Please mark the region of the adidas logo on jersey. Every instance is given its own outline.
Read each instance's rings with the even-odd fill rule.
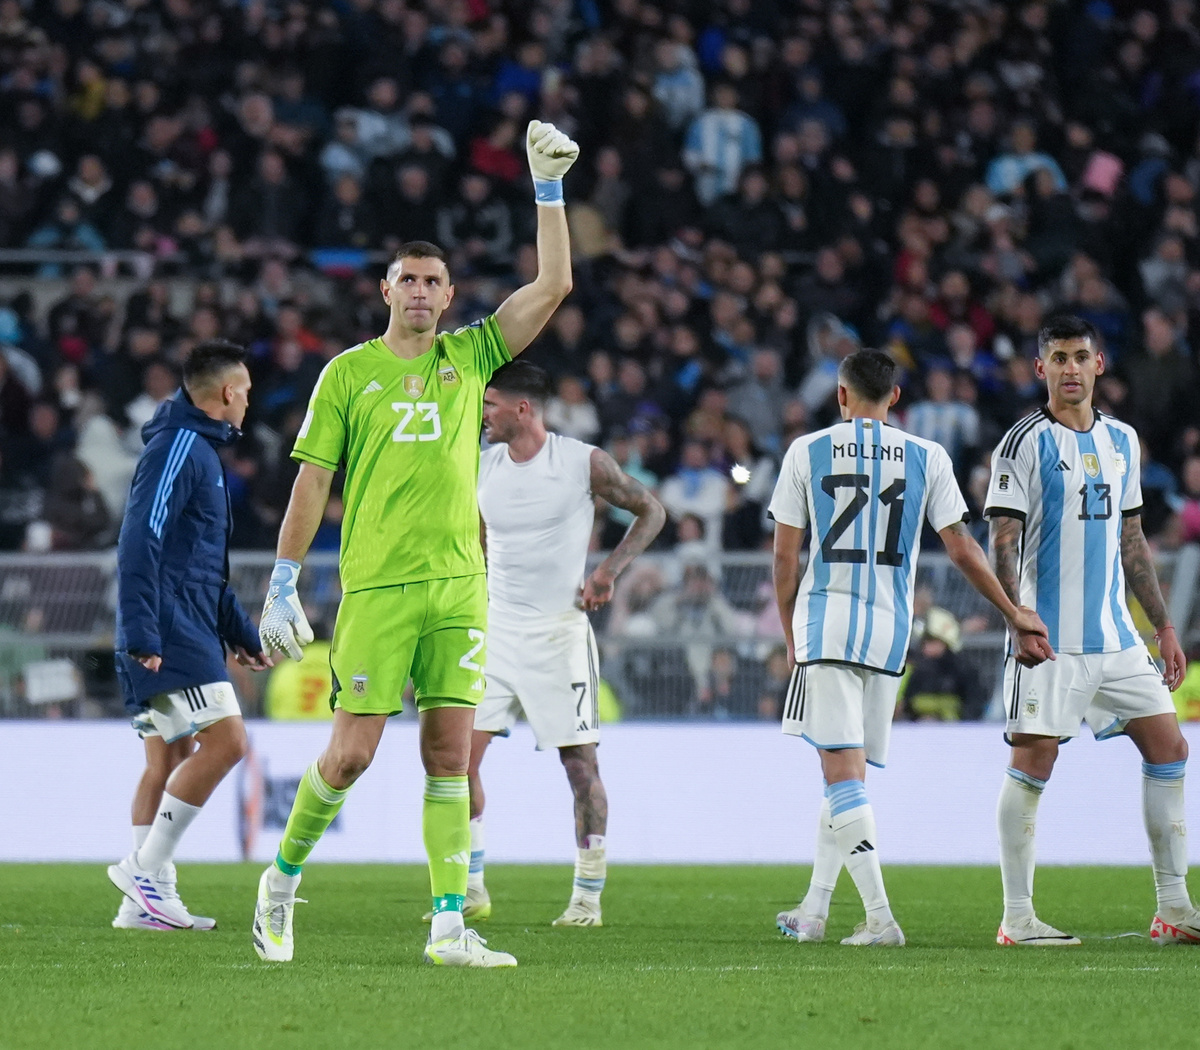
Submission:
[[[867,840],[862,840],[855,848],[850,851],[851,855],[852,855],[874,851],[873,845]]]
[[[1065,460],[1060,460],[1058,464],[1055,469],[1058,472],[1065,472],[1070,469],[1068,465]]]
[[[376,380],[372,380],[364,389],[361,393],[366,394],[374,392],[381,392],[383,388]]]
[[[470,853],[465,851],[461,851],[451,856],[444,858],[444,863],[469,866],[470,860]]]

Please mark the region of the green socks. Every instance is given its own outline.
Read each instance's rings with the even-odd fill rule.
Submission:
[[[466,892],[470,859],[470,814],[468,777],[438,777],[426,776],[423,811],[423,840],[428,857],[434,915],[444,912],[461,912]]]
[[[285,874],[294,876],[300,873],[301,867],[342,806],[349,789],[335,789],[327,784],[318,770],[318,764],[315,760],[300,781],[275,863],[277,868]]]

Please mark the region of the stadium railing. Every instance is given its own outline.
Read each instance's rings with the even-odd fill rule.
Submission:
[[[609,689],[601,710],[622,719],[774,719],[783,689],[776,655],[782,647],[770,581],[769,553],[715,553],[706,563],[722,609],[705,608],[704,600],[685,602],[680,610],[670,608],[681,587],[683,561],[672,554],[645,555],[622,577],[614,604],[593,618],[601,655],[601,674]],[[116,554],[112,552],[0,555],[0,717],[120,717],[122,713],[113,665]],[[994,700],[1001,673],[1004,634],[1000,620],[939,551],[922,556],[916,589],[956,617],[962,629],[961,658],[973,666],[983,690]],[[1172,613],[1186,646],[1200,642],[1200,616],[1196,601],[1200,570],[1200,545],[1158,556],[1158,568]],[[306,560],[299,587],[318,636],[330,636],[341,592],[335,552],[313,552]],[[234,552],[230,558],[232,583],[247,610],[257,616],[274,561],[271,552]],[[247,674],[236,679],[247,714],[257,714],[266,677]],[[638,591],[633,603],[622,589]]]

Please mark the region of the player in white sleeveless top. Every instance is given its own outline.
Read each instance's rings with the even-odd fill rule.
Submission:
[[[1141,525],[1140,444],[1135,430],[1092,407],[1094,381],[1104,370],[1104,357],[1095,328],[1080,318],[1064,316],[1049,320],[1038,333],[1037,374],[1048,383],[1048,404],[1012,426],[995,451],[986,509],[995,571],[1010,597],[1037,607],[1059,656],[1056,662],[1029,669],[1006,665],[1007,740],[1013,747],[997,810],[1005,909],[996,939],[1004,946],[1077,946],[1079,939],[1038,920],[1033,907],[1034,837],[1038,805],[1062,743],[1076,736],[1085,720],[1098,740],[1127,734],[1143,757],[1143,810],[1158,901],[1149,936],[1158,944],[1200,944],[1200,915],[1188,895],[1184,779],[1188,747],[1180,731],[1171,694],[1183,679],[1187,663],[1170,621]],[[1127,586],[1154,626],[1166,672],[1160,671],[1136,631],[1126,603]]]
[[[555,925],[601,926],[600,894],[605,878],[606,794],[597,769],[599,656],[585,610],[596,610],[611,599],[615,577],[654,540],[665,521],[665,511],[652,494],[628,475],[601,449],[545,430],[542,411],[551,389],[546,372],[528,362],[513,361],[494,373],[484,397],[484,428],[492,447],[481,455],[478,492],[488,572],[489,614],[485,698],[476,710],[470,767],[472,849],[466,912],[480,919],[491,913],[484,883],[483,793],[479,767],[492,737],[507,734],[522,710],[534,731],[538,749],[557,748],[573,791],[578,852],[571,901]],[[620,545],[585,579],[585,568],[597,497],[636,515]]]

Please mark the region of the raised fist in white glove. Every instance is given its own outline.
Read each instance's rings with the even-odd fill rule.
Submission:
[[[314,635],[305,615],[296,590],[296,583],[301,566],[296,562],[286,559],[277,559],[271,577],[259,627],[259,634],[263,651],[268,657],[275,651],[284,652],[294,660],[302,660],[302,647],[312,642]]]
[[[579,157],[579,145],[552,124],[534,120],[529,123],[527,131],[527,156],[535,187],[536,198],[539,204],[562,205],[561,179]]]

